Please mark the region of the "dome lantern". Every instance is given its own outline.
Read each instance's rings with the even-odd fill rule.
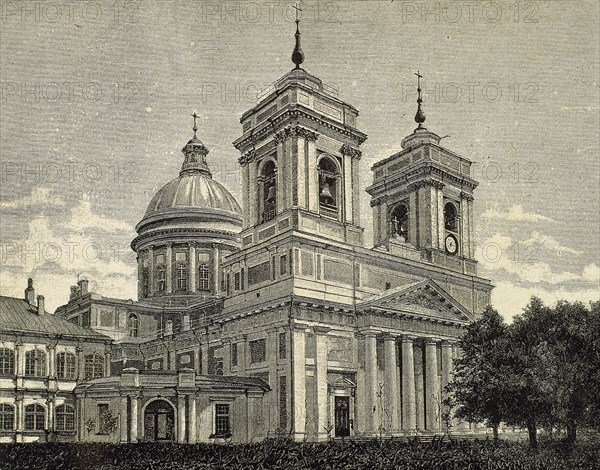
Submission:
[[[192,173],[201,173],[210,178],[212,177],[206,161],[206,157],[209,151],[205,145],[197,138],[197,124],[196,120],[198,117],[195,112],[191,115],[194,119],[194,124],[193,128],[194,134],[193,136],[182,149],[185,158],[181,169],[180,176]]]

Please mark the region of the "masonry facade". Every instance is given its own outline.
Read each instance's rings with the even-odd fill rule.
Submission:
[[[339,98],[336,91],[300,67],[299,31],[293,57],[296,67],[263,92],[257,105],[241,116],[242,135],[235,141],[242,175],[241,206],[221,184],[212,179],[207,163],[208,148],[197,138],[194,114],[194,136],[182,149],[184,162],[179,176],[165,185],[152,199],[131,244],[138,257],[138,301],[110,299],[88,292],[86,286],[73,287],[71,300],[56,313],[112,337],[111,362],[112,377],[79,384],[74,393],[81,400],[79,440],[211,442],[221,439],[243,442],[281,435],[314,442],[332,437],[433,434],[445,431],[443,416],[444,387],[451,379],[457,339],[490,301],[491,282],[477,276],[473,232],[474,181],[469,160],[441,146],[439,136],[425,128],[419,89],[416,130],[404,139],[398,152],[375,163],[372,182],[366,189],[371,197],[374,246],[365,247],[360,207],[362,142],[368,137],[359,130],[359,110]],[[109,410],[112,433],[99,433],[90,423],[101,410]],[[479,431],[473,424],[454,422],[454,432]]]

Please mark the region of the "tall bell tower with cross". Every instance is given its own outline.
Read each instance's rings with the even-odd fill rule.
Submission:
[[[295,43],[291,57],[294,68],[258,95],[258,104],[243,114],[241,120],[243,135],[233,143],[241,154],[239,161],[242,168],[242,204],[245,216],[242,240],[245,245],[255,244],[288,230],[298,229],[344,242],[362,244],[363,230],[360,226],[360,214],[359,199],[360,193],[358,163],[361,156],[360,146],[367,136],[357,129],[358,109],[339,99],[337,89],[324,83],[318,78],[302,68],[305,58],[301,45],[300,20],[301,9],[296,3],[294,7],[296,15]]]
[[[476,262],[474,258],[473,233],[473,192],[478,184],[471,176],[471,161],[441,146],[439,136],[425,127],[426,116],[423,109],[422,84],[423,75],[417,71],[417,109],[414,119],[417,125],[413,132],[401,141],[402,150],[376,163],[372,168],[374,173],[373,184],[367,188],[373,210],[373,230],[374,244],[391,252],[416,259],[421,259],[469,275],[476,275]]]

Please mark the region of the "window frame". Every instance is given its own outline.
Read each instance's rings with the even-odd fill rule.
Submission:
[[[70,352],[66,351],[62,351],[56,354],[56,372],[57,378],[61,379],[70,380],[75,380],[77,377],[77,359],[76,355]]]
[[[76,430],[75,425],[76,421],[75,416],[75,406],[68,403],[64,403],[55,407],[55,411],[54,430],[61,432],[73,432]]]
[[[210,291],[210,269],[208,263],[203,262],[198,265],[198,291]]]
[[[339,162],[335,156],[327,153],[322,153],[318,158],[316,167],[317,175],[317,197],[319,213],[327,217],[334,218],[340,220],[340,212],[342,204],[341,197],[341,192],[343,184],[342,171]],[[321,195],[324,184],[327,184],[333,199],[333,204],[329,204],[321,201]],[[329,166],[332,168],[325,168]]]
[[[134,313],[130,313],[127,318],[128,336],[131,338],[138,338],[139,336],[139,331],[140,321],[139,316]]]
[[[38,349],[32,349],[25,352],[25,371],[24,375],[30,377],[43,377],[47,375],[47,355],[45,351]]]
[[[97,353],[92,353],[84,356],[84,380],[87,381],[96,379],[101,378],[105,376],[105,370],[104,357]],[[101,369],[101,375],[98,375],[97,370],[99,366]],[[90,365],[92,371],[91,375],[88,373]],[[93,358],[92,362],[88,361],[89,358]]]
[[[33,404],[26,405],[24,409],[24,430],[27,431],[40,432],[46,430],[46,407],[38,403],[31,403]],[[40,429],[39,422],[41,417],[41,427]]]
[[[11,348],[4,347],[0,349],[0,375],[15,375],[15,350]]]
[[[231,403],[229,402],[216,402],[213,406],[214,417],[213,422],[213,432],[212,437],[217,438],[228,438],[232,436],[232,432],[233,426],[232,422]],[[224,430],[220,430],[220,419],[226,418],[226,427]],[[222,412],[225,408],[226,413]],[[221,413],[219,410],[221,407]]]
[[[15,405],[8,403],[0,403],[0,432],[5,431],[14,431],[15,427]],[[7,423],[10,423],[10,426],[7,426]]]

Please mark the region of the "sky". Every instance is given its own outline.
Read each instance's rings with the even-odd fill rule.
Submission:
[[[256,103],[256,93],[292,69],[294,3],[279,1],[60,1],[2,1],[0,9],[0,294],[22,297],[27,277],[33,277],[37,293],[43,293],[51,310],[68,301],[69,287],[81,276],[90,279],[91,289],[105,296],[136,299],[135,255],[128,246],[154,192],[180,172],[182,147],[192,135],[192,112],[200,114],[198,135],[210,150],[208,158],[214,177],[224,183],[236,197],[240,195],[239,155],[231,143],[241,135],[240,116]],[[478,2],[460,1],[301,1],[302,47],[306,57],[303,67],[337,89],[340,98],[360,109],[358,128],[369,136],[362,146],[361,186],[370,185],[372,164],[400,150],[400,141],[415,128],[415,71],[422,73],[427,128],[444,137],[441,144],[475,162],[472,176],[481,183],[475,192],[475,235],[479,274],[493,282],[492,304],[508,319],[520,313],[533,294],[550,304],[559,299],[588,301],[599,299],[600,254],[599,43],[599,5],[597,1],[516,1]],[[367,246],[371,246],[372,216],[365,191],[361,203]]]

